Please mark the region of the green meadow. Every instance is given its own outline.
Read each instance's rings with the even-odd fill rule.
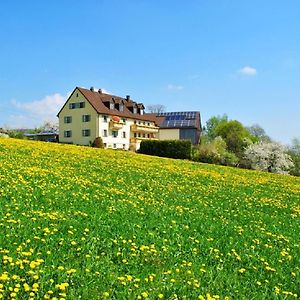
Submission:
[[[96,149],[85,147],[9,139],[0,139],[0,299],[198,299],[294,299],[300,296],[300,178],[155,157],[120,151]]]

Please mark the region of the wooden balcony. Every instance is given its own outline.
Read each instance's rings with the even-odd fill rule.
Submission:
[[[110,120],[109,125],[110,129],[114,130],[118,130],[122,128],[124,124],[123,122],[119,122],[112,120]]]
[[[132,137],[134,138],[130,138],[130,143],[139,143],[143,140],[158,140],[157,138],[153,138],[141,137]]]
[[[159,129],[159,127],[155,126],[139,124],[133,124],[135,125],[131,125],[131,131],[133,132],[150,133],[157,133]]]

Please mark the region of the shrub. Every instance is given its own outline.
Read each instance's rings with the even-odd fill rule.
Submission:
[[[191,157],[191,141],[187,140],[163,140],[159,141],[153,140],[145,140],[141,142],[140,148],[138,152],[141,153],[145,154],[158,156],[165,157],[180,159],[190,159]]]
[[[201,162],[213,164],[219,164],[220,160],[220,155],[217,151],[216,147],[212,144],[203,144],[205,145],[201,145],[194,151],[193,155],[192,160],[199,162]]]
[[[234,166],[238,163],[238,159],[235,154],[227,151],[227,147],[225,142],[221,137],[217,137],[210,143],[206,144],[202,144],[200,145],[194,150],[192,160],[207,163],[225,165],[230,166]]]
[[[292,144],[289,148],[288,154],[289,154],[293,162],[294,166],[291,168],[290,173],[292,175],[296,176],[300,176],[300,140],[296,138],[292,140]]]
[[[11,129],[13,130],[8,130],[8,133],[9,137],[19,139],[26,139],[26,138],[23,132],[19,130],[17,130]]]
[[[103,141],[101,137],[96,137],[93,143],[92,142],[92,147],[99,148],[104,148],[104,146]]]
[[[290,170],[290,174],[296,176],[300,176],[300,155],[298,155],[292,152],[288,152],[288,153],[290,156],[294,165]]]

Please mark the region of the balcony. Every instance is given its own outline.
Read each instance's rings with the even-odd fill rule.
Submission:
[[[122,128],[124,124],[123,122],[118,121],[110,120],[109,125],[110,129],[114,130],[118,130]]]
[[[156,138],[140,137],[132,137],[134,138],[130,138],[130,143],[137,143],[142,141],[143,140],[159,140]]]
[[[150,133],[157,133],[159,129],[159,127],[155,126],[139,124],[133,124],[135,125],[131,125],[131,131],[133,132]]]

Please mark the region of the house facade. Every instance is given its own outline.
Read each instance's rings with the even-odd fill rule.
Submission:
[[[93,88],[87,89],[76,87],[58,114],[59,122],[59,142],[82,145],[91,145],[97,137],[101,137],[105,148],[121,149],[128,150],[135,150],[139,149],[141,141],[145,139],[157,139],[159,127],[157,126],[153,117],[144,114],[144,105],[131,100],[129,95],[124,98],[104,93],[101,89],[97,90]]]

